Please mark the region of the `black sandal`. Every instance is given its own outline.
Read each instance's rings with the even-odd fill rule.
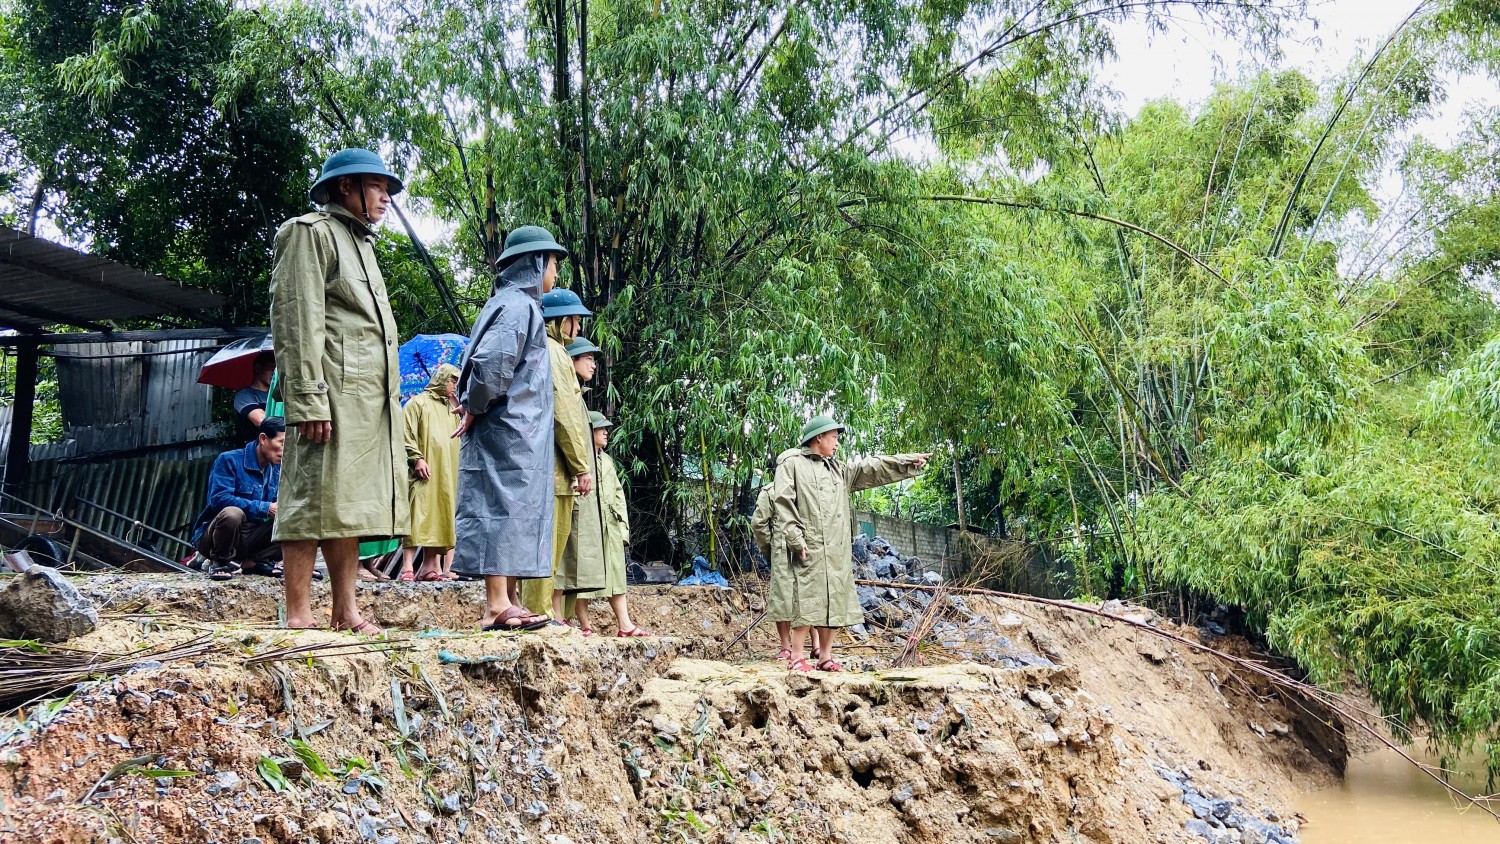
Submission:
[[[218,582],[227,581],[238,575],[242,574],[242,569],[232,562],[222,563],[217,563],[209,562],[206,567],[205,572],[210,580]]]
[[[544,617],[536,621],[525,621],[529,618],[538,618],[522,607],[514,606],[502,613],[490,624],[480,626],[482,631],[491,632],[510,632],[535,631],[547,626],[552,622]],[[515,624],[509,622],[520,622]]]
[[[254,563],[249,567],[243,569],[244,573],[276,578],[282,578],[284,574],[282,562],[277,562],[273,564],[259,563]],[[314,574],[314,580],[320,579],[318,574],[315,569]]]

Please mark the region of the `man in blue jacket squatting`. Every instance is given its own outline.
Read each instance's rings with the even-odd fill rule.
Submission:
[[[242,570],[236,562],[245,562],[244,571],[277,575],[281,556],[279,544],[272,541],[272,528],[277,510],[277,499],[285,435],[285,420],[281,417],[266,417],[261,421],[256,439],[241,448],[223,452],[216,458],[210,473],[206,507],[194,524],[193,543],[199,554],[206,558],[205,571],[213,580],[227,580]]]

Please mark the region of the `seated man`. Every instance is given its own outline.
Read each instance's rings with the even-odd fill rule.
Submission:
[[[217,457],[211,470],[206,507],[196,520],[192,540],[197,551],[207,559],[205,570],[213,580],[227,580],[239,571],[236,561],[249,562],[258,573],[275,574],[281,554],[279,544],[272,541],[272,527],[276,514],[286,422],[280,417],[266,417],[261,421],[257,437],[243,448],[224,452]]]

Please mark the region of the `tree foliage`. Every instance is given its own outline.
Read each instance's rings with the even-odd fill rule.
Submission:
[[[1491,736],[1499,705],[1492,448],[1500,426],[1500,326],[1490,292],[1500,255],[1499,112],[1474,109],[1458,142],[1442,146],[1411,131],[1446,101],[1454,74],[1495,74],[1499,25],[1489,2],[1430,2],[1331,80],[1273,68],[1221,86],[1204,103],[1159,102],[1122,116],[1098,71],[1119,20],[1201,14],[1233,37],[1271,49],[1293,7],[1275,3],[1153,0],[822,0],[779,6],[729,0],[684,4],[622,0],[418,0],[386,8],[323,0],[241,7],[219,0],[102,5],[84,0],[0,0],[0,182],[7,221],[42,217],[100,251],[235,294],[235,320],[263,319],[267,241],[277,221],[306,207],[302,193],[321,154],[349,143],[379,148],[408,177],[410,209],[451,226],[426,262],[410,230],[392,225],[380,249],[406,335],[473,318],[508,229],[543,222],[573,251],[564,278],[597,314],[588,334],[607,351],[594,401],[615,419],[644,556],[679,556],[700,514],[711,545],[721,545],[764,465],[815,411],[845,416],[855,450],[936,448],[934,468],[913,485],[865,495],[862,503],[1056,545],[1082,594],[1137,595],[1170,588],[1236,604],[1323,683],[1357,678],[1401,724],[1425,724],[1447,741]]]

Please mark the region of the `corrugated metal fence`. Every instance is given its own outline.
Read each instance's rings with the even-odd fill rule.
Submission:
[[[32,464],[26,499],[52,511],[69,510],[73,516],[106,532],[123,537],[129,534],[134,519],[185,540],[193,520],[205,504],[209,469],[222,447],[217,441],[182,446],[142,456],[98,461],[71,459],[38,460]],[[77,497],[131,517],[124,519],[89,508],[74,508]],[[162,547],[162,552],[176,551]]]
[[[24,498],[51,511],[67,510],[71,516],[116,536],[128,536],[136,521],[185,539],[205,499],[209,467],[223,447],[213,419],[210,388],[196,383],[198,372],[220,343],[212,340],[174,340],[155,342],[96,343],[57,347],[54,352],[66,437],[62,442],[32,447],[29,483]],[[77,506],[80,498],[98,507]],[[97,508],[107,508],[125,517],[108,514]],[[179,549],[161,548],[162,553],[175,554]]]

